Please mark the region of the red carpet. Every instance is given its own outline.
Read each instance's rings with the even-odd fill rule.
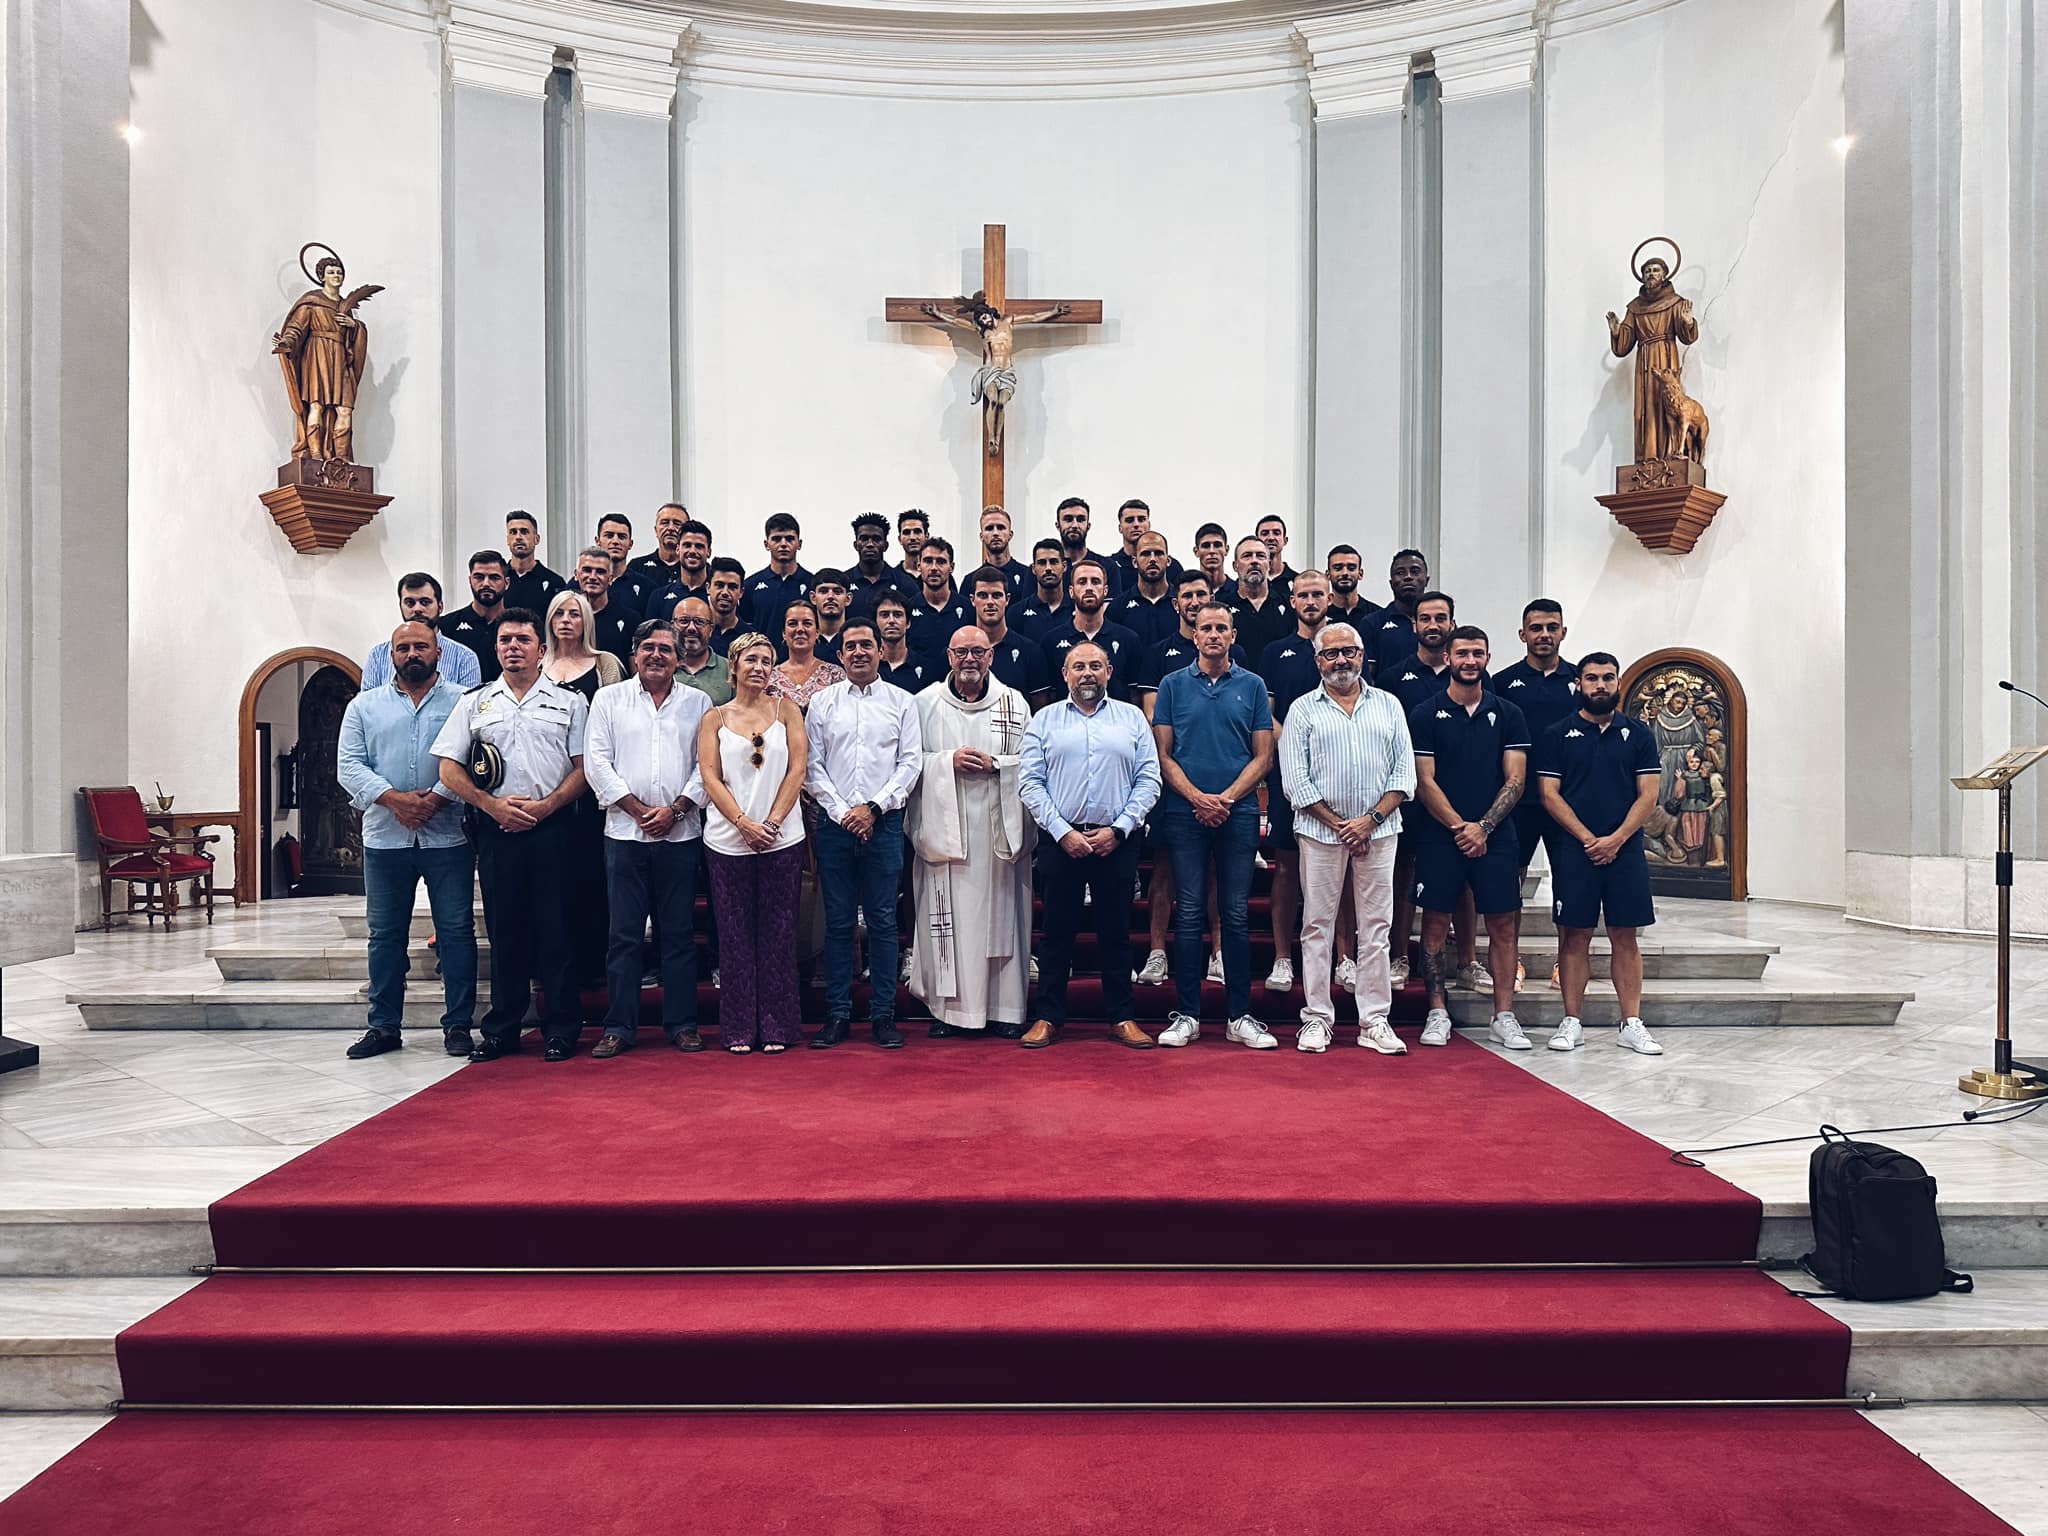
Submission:
[[[821,1533],[837,1536],[1205,1536],[1212,1532],[1331,1536],[1750,1536],[2012,1536],[2012,1530],[1854,1414],[1840,1411],[1475,1411],[1427,1413],[1179,1413],[1107,1414],[123,1416],[0,1508],[8,1536],[443,1536],[462,1531],[504,1536]]]
[[[645,1405],[1526,1401],[1530,1400],[1796,1398],[1839,1395],[1845,1377],[1850,1331],[1756,1271],[1600,1272],[1260,1273],[1045,1272],[635,1276],[568,1275],[224,1276],[202,1285],[121,1336],[119,1356],[126,1397],[142,1403],[341,1405]]]
[[[221,1201],[211,1211],[218,1261],[235,1266],[471,1266],[1189,1262],[1234,1264],[1745,1260],[1755,1255],[1761,1204],[1709,1172],[1672,1165],[1665,1149],[1465,1040],[1388,1059],[1343,1043],[1324,1056],[1243,1050],[1210,1031],[1193,1048],[1136,1052],[1079,1032],[1053,1049],[1028,1053],[1007,1042],[911,1039],[906,1050],[882,1053],[860,1036],[829,1053],[798,1049],[781,1057],[680,1056],[655,1033],[618,1060],[543,1064],[535,1052],[460,1072]]]

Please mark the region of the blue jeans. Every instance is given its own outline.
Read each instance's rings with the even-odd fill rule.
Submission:
[[[1249,905],[1259,827],[1257,804],[1250,796],[1238,802],[1222,827],[1203,827],[1186,803],[1175,798],[1157,817],[1172,862],[1175,884],[1175,923],[1173,968],[1178,1011],[1199,1020],[1206,963],[1202,941],[1210,866],[1214,864],[1226,991],[1226,1018],[1233,1019],[1250,1014],[1251,964]]]
[[[401,1031],[416,883],[424,880],[429,899],[444,990],[443,1032],[472,1029],[478,980],[473,911],[473,852],[466,843],[450,848],[364,849],[364,871],[368,928],[369,1028],[397,1036]]]
[[[883,815],[865,843],[821,814],[814,849],[817,874],[826,916],[826,984],[828,1019],[849,1020],[853,1011],[851,991],[857,909],[866,911],[872,1021],[894,1023],[899,966],[897,907],[905,850],[901,810]]]

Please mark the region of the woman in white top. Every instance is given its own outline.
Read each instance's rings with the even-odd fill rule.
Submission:
[[[794,702],[769,694],[777,660],[772,642],[757,632],[736,637],[728,652],[734,699],[707,712],[699,730],[698,755],[707,799],[704,839],[718,924],[720,1034],[728,1051],[778,1053],[803,1039],[796,965],[798,897],[805,856],[803,818],[796,810],[807,767],[807,744],[802,714]]]

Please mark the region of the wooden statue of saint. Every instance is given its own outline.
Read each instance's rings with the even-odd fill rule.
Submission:
[[[367,359],[367,329],[354,313],[358,304],[382,290],[380,285],[362,285],[343,297],[341,290],[346,273],[342,259],[330,249],[314,241],[301,249],[300,264],[315,286],[296,301],[273,340],[273,349],[280,359],[288,397],[298,427],[291,457],[352,463],[352,414]],[[305,253],[316,248],[327,252],[309,272],[305,267]]]
[[[1654,256],[1631,270],[1640,283],[1639,294],[1628,302],[1624,316],[1606,313],[1612,354],[1618,358],[1634,354],[1634,450],[1637,464],[1672,458],[1703,460],[1706,425],[1704,413],[1684,392],[1681,378],[1682,348],[1697,342],[1700,332],[1689,301],[1672,289],[1670,264]],[[1642,243],[1671,243],[1660,239]]]

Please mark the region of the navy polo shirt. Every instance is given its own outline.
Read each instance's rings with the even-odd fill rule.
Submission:
[[[547,608],[557,594],[569,587],[564,577],[537,561],[524,575],[511,572],[508,564],[508,585],[504,602],[506,607],[525,607],[545,619]]]
[[[1138,584],[1139,576],[1134,557],[1120,548],[1106,560],[1111,572],[1110,581],[1112,590],[1121,595],[1128,595]],[[1178,562],[1169,558],[1164,580],[1170,595],[1175,588],[1183,571]]]
[[[764,568],[748,577],[743,591],[740,615],[743,627],[754,629],[779,642],[786,608],[795,600],[808,597],[813,579],[812,573],[799,565],[787,576],[780,575],[771,568]]]
[[[838,665],[840,661],[840,641],[837,635],[829,636],[820,631],[815,638],[814,653],[820,660]],[[786,659],[786,648],[778,640],[777,649],[778,655]]]
[[[884,659],[879,668],[880,680],[914,695],[946,675],[946,667],[914,648],[907,653],[905,662],[900,666],[892,666]]]
[[[598,648],[610,652],[623,664],[630,675],[634,632],[642,620],[640,612],[617,599],[608,597],[605,609],[593,616]]]
[[[1433,759],[1436,782],[1463,821],[1477,821],[1489,810],[1505,782],[1501,756],[1508,750],[1528,751],[1532,743],[1521,712],[1488,689],[1483,689],[1477,707],[1469,712],[1442,690],[1415,707],[1410,714],[1410,731],[1414,757]],[[1427,813],[1418,818],[1425,834],[1450,840],[1451,833]]]
[[[1134,673],[1141,659],[1142,647],[1136,635],[1130,629],[1106,620],[1091,641],[1109,648],[1111,661],[1110,697],[1127,702]],[[1075,645],[1092,639],[1083,635],[1071,621],[1046,632],[1041,641],[1043,656],[1050,671],[1063,674],[1066,653]]]
[[[1604,730],[1576,710],[1553,724],[1537,739],[1536,774],[1558,782],[1560,791],[1575,815],[1596,836],[1607,836],[1619,828],[1637,798],[1641,775],[1660,776],[1661,760],[1652,731],[1638,719],[1615,712]]]
[[[1299,638],[1298,627],[1295,634],[1274,639],[1262,651],[1258,670],[1267,685],[1277,719],[1284,721],[1291,704],[1320,686],[1321,677],[1312,640]]]
[[[708,647],[715,654],[722,657],[728,655],[731,642],[742,634],[748,632],[751,626],[742,619],[730,630],[717,629],[715,621],[709,635]]]
[[[894,591],[901,595],[907,605],[914,608],[921,600],[919,584],[903,575],[897,568],[885,565],[879,576],[871,582],[855,567],[845,570],[849,591],[848,615],[872,618],[876,601],[887,591]]]
[[[1521,709],[1535,740],[1540,743],[1551,725],[1578,710],[1580,702],[1576,687],[1577,666],[1562,658],[1549,674],[1538,672],[1525,658],[1495,673],[1493,688],[1504,699]]]
[[[608,596],[610,602],[622,602],[646,615],[654,613],[654,600],[664,583],[634,564],[630,563],[610,585]],[[660,616],[672,618],[672,609]]]
[[[1066,575],[1069,589],[1074,570],[1082,560],[1094,560],[1103,566],[1107,573],[1108,597],[1112,599],[1120,595],[1128,584],[1135,579],[1134,574],[1121,574],[1113,556],[1106,556],[1087,551],[1081,556],[1067,556]]]
[[[1002,572],[1008,585],[1010,600],[1013,606],[1024,603],[1035,590],[1035,581],[1029,566],[1011,558],[998,568]]]
[[[629,561],[621,580],[628,574],[643,584],[647,593],[656,593],[671,580],[677,579],[680,569],[680,562],[670,563],[663,560],[659,553],[652,553]]]
[[[1368,663],[1372,660],[1375,628],[1370,622],[1382,611],[1380,605],[1354,593],[1355,603],[1349,610],[1335,603],[1333,591],[1331,604],[1326,608],[1325,624],[1348,623],[1360,631]]]
[[[1213,795],[1228,789],[1253,758],[1253,733],[1272,730],[1273,721],[1264,681],[1244,667],[1234,665],[1220,677],[1211,678],[1193,666],[1168,674],[1161,682],[1154,705],[1153,724],[1172,730],[1171,755],[1197,789]],[[1239,806],[1256,805],[1249,796]]]
[[[911,645],[942,656],[954,632],[962,627],[977,624],[977,619],[971,605],[956,595],[941,605],[933,606],[926,603],[920,595],[910,608],[908,640]]]
[[[1035,640],[1008,628],[1002,641],[994,643],[990,666],[993,674],[998,680],[1030,698],[1051,690],[1054,685],[1041,645]]]
[[[472,605],[443,613],[436,626],[438,633],[454,639],[469,647],[478,656],[481,678],[486,683],[496,680],[502,673],[495,646],[497,621],[484,619]]]
[[[1417,655],[1411,655],[1375,679],[1373,685],[1396,696],[1400,700],[1404,715],[1410,714],[1417,705],[1447,689],[1452,680],[1447,665],[1441,670],[1434,670]],[[1498,692],[1498,683],[1483,672],[1478,682],[1483,690],[1491,688]]]
[[[1416,639],[1411,618],[1395,607],[1382,608],[1360,631],[1373,664],[1373,680],[1416,653]]]
[[[1144,597],[1134,586],[1108,605],[1110,619],[1137,633],[1142,645],[1148,649],[1178,634],[1181,624],[1169,588],[1167,595],[1155,600]]]
[[[653,610],[672,618],[676,605],[684,600],[694,598],[709,604],[708,573],[706,580],[702,585],[691,586],[679,573],[671,579],[656,593]]]
[[[1297,617],[1279,594],[1270,591],[1265,605],[1256,609],[1238,592],[1233,582],[1218,599],[1232,611],[1239,641],[1250,654],[1262,654],[1267,643],[1299,629]]]
[[[1156,690],[1166,675],[1196,664],[1198,655],[1195,641],[1177,632],[1173,635],[1148,647],[1132,677],[1132,687],[1139,692]],[[1234,667],[1249,668],[1248,658],[1242,646],[1233,643],[1229,655]]]
[[[1014,607],[1006,614],[1007,626],[1035,640],[1042,640],[1048,633],[1071,623],[1075,610],[1070,602],[1063,602],[1053,608],[1038,602],[1034,587],[1032,601],[1020,608]]]

